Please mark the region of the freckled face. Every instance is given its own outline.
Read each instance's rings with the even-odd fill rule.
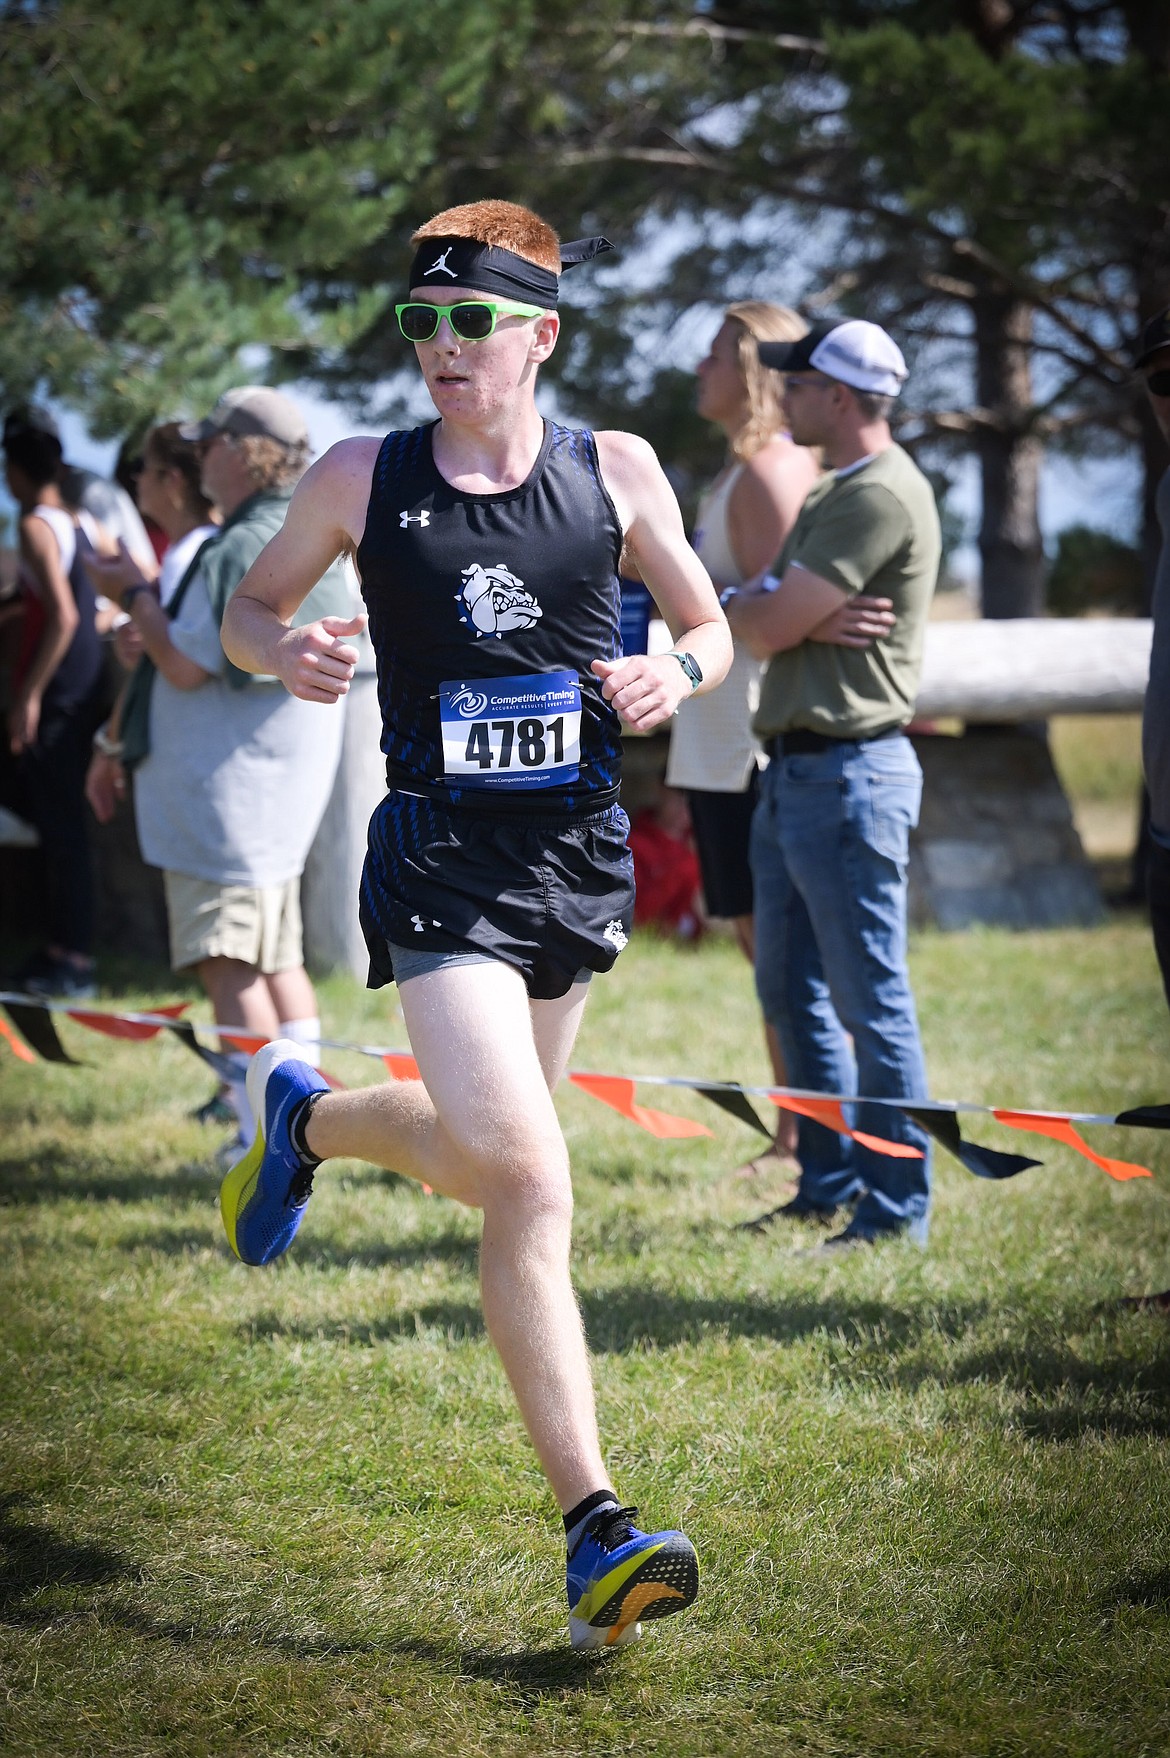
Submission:
[[[427,388],[440,415],[454,420],[473,421],[499,413],[524,388],[530,385],[538,366],[551,354],[559,329],[558,314],[550,312],[538,319],[499,314],[493,334],[481,341],[467,341],[457,336],[444,316],[433,339],[413,345]],[[412,289],[410,297],[416,301],[447,304],[485,300],[484,294],[455,287],[444,290],[438,301],[433,288]]]

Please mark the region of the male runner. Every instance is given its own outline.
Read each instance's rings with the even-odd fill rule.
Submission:
[[[485,1321],[566,1521],[570,1634],[574,1647],[606,1646],[636,1638],[640,1620],[683,1610],[697,1594],[696,1554],[681,1532],[641,1533],[615,1496],[600,1453],[588,1352],[568,1270],[572,1195],[567,1151],[550,1095],[569,1059],[592,972],[609,970],[631,931],[633,880],[618,792],[621,720],[644,732],[666,721],[687,694],[719,684],[731,660],[730,637],[708,576],[686,541],[676,500],[650,447],[632,434],[577,431],[543,421],[533,398],[538,370],[557,344],[559,270],[608,246],[603,239],[565,247],[534,213],[490,200],[446,210],[416,232],[409,301],[396,309],[440,418],[412,432],[338,443],[301,480],[284,525],[244,579],[223,623],[224,647],[237,665],[281,677],[293,695],[325,703],[345,694],[358,656],[344,641],[352,624],[288,625],[310,586],[343,550],[355,554],[378,663],[389,793],[373,815],[360,901],[374,987],[395,980],[421,1079],[332,1095],[292,1042],[266,1045],[249,1071],[259,1126],[253,1149],[226,1178],[220,1200],[232,1249],[247,1263],[269,1262],[293,1241],[320,1161],[344,1155],[394,1169],[482,1211],[481,1286]],[[621,657],[618,573],[625,544],[677,639],[667,655]]]

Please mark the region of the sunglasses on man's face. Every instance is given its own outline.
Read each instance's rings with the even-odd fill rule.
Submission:
[[[1161,369],[1148,375],[1145,381],[1147,389],[1151,395],[1160,398],[1170,398],[1170,369]]]
[[[494,301],[469,301],[448,305],[414,302],[395,305],[395,312],[401,333],[406,340],[417,343],[429,341],[437,334],[441,321],[446,318],[453,332],[460,340],[474,342],[486,339],[494,333],[498,316],[538,317],[544,314],[543,309],[504,300]]]

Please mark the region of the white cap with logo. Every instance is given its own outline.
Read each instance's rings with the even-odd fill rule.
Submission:
[[[866,319],[830,320],[813,325],[806,335],[793,342],[759,342],[758,348],[761,364],[784,373],[812,369],[849,386],[872,394],[898,396],[909,372],[900,349],[884,329]]]

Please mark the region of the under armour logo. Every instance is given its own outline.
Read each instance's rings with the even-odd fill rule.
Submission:
[[[430,522],[430,509],[424,509],[416,514],[405,510],[400,511],[400,527],[405,530],[412,523],[416,523],[421,527],[428,527]]]
[[[416,933],[422,933],[426,930],[423,920],[419,914],[414,914],[411,918],[411,922]],[[430,925],[437,928],[441,928],[441,922],[431,918]]]
[[[427,276],[443,272],[447,274],[453,279],[457,278],[456,272],[448,266],[447,261],[453,247],[448,247],[436,260],[426,272]]]

